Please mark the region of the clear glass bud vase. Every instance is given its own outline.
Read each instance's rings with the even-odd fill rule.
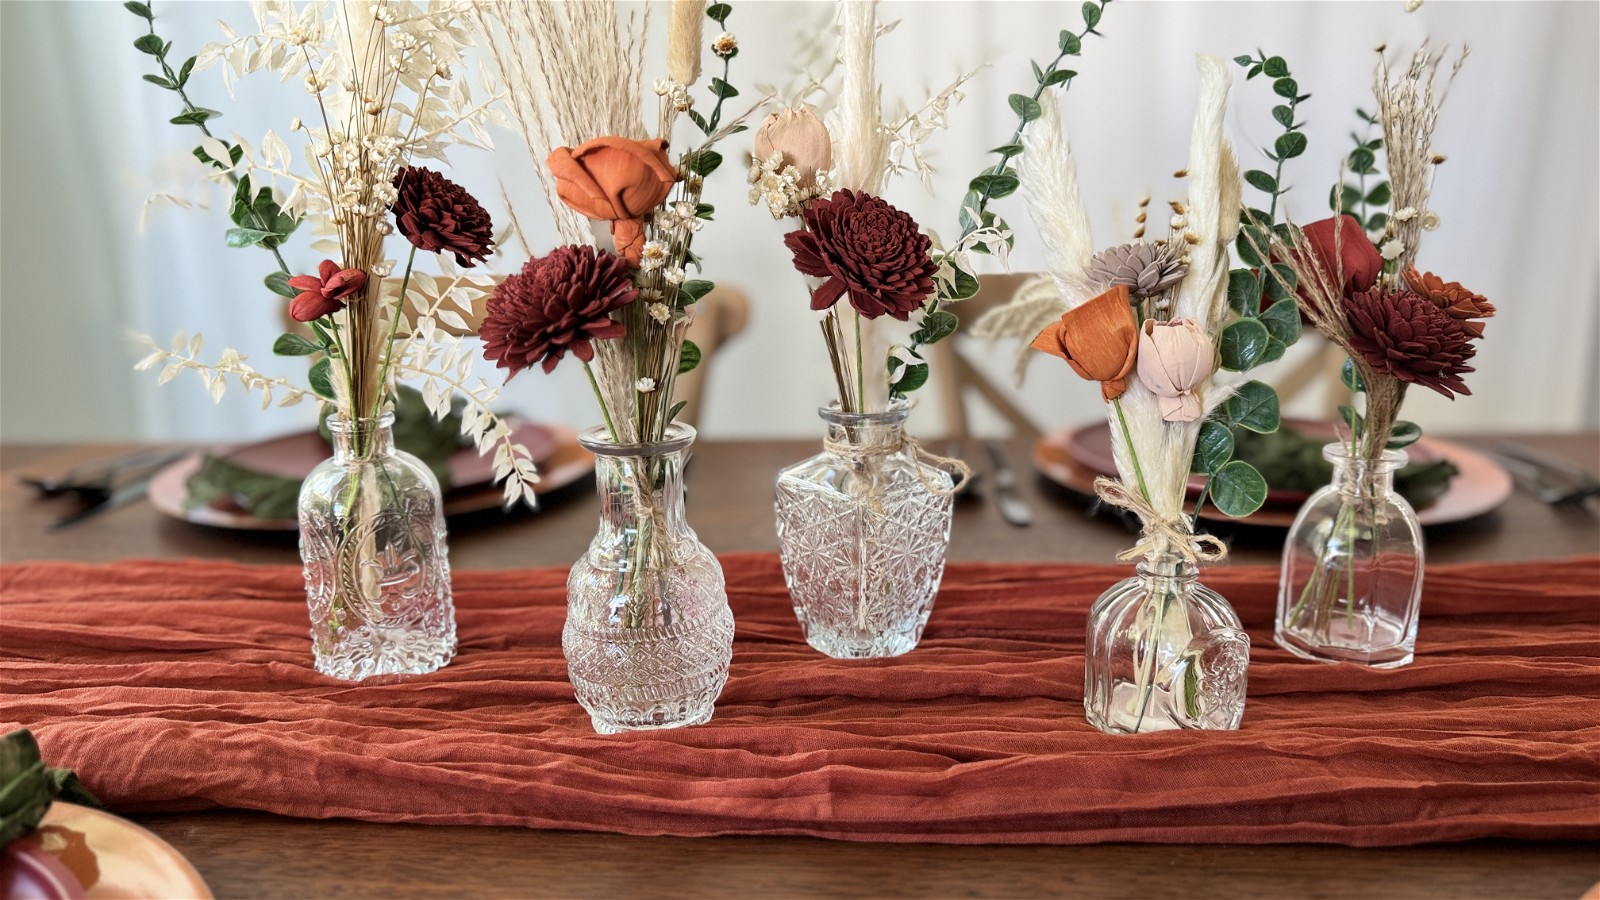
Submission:
[[[1198,582],[1195,565],[1174,554],[1149,557],[1136,567],[1137,574],[1109,588],[1091,607],[1086,635],[1084,705],[1089,722],[1104,732],[1131,734],[1176,729],[1230,730],[1239,728],[1245,704],[1250,642],[1231,606],[1221,596]]]
[[[819,411],[828,428],[822,453],[780,471],[776,486],[777,529],[786,583],[807,642],[814,648],[835,658],[894,657],[915,648],[927,623],[943,573],[951,526],[952,502],[950,473],[919,460],[904,442],[903,428],[910,411],[910,402],[898,401],[883,413],[844,413],[829,407]]]
[[[696,431],[685,425],[671,425],[662,442],[630,445],[616,443],[600,427],[584,432],[579,441],[598,456],[596,474],[600,505],[599,528],[586,554],[573,565],[568,579],[568,612],[562,643],[577,701],[589,712],[597,733],[670,728],[707,722],[729,673],[735,627],[720,563],[698,538],[685,519],[683,469]]]
[[[388,413],[376,418],[349,419],[336,415],[328,419],[334,455],[317,466],[302,484],[298,502],[300,540],[317,671],[337,678],[355,680],[379,675],[431,673],[452,659],[457,643],[440,488],[436,477],[417,457],[394,448],[391,430],[393,415]]]
[[[1298,513],[1284,547],[1275,633],[1276,643],[1300,657],[1320,661],[1342,661],[1382,668],[1403,666],[1413,659],[1424,573],[1423,540],[1419,523],[1409,503],[1393,491],[1394,472],[1408,461],[1405,451],[1387,450],[1374,460],[1354,455],[1344,443],[1325,445],[1322,455],[1335,465],[1332,483],[1313,494]]]

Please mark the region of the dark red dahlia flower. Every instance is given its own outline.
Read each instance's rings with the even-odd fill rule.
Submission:
[[[466,190],[438,173],[421,167],[407,166],[400,169],[393,180],[398,195],[392,206],[398,229],[413,246],[434,253],[451,252],[462,267],[475,267],[475,261],[483,261],[492,250],[493,242],[492,224],[488,213]]]
[[[1475,369],[1465,363],[1475,355],[1470,333],[1454,318],[1426,297],[1410,290],[1391,291],[1375,286],[1372,290],[1352,292],[1344,301],[1353,347],[1376,372],[1389,375],[1403,383],[1423,385],[1448,397],[1471,394],[1460,376]]]
[[[307,322],[336,312],[344,308],[349,298],[364,288],[367,281],[367,275],[363,270],[354,268],[341,270],[333,260],[325,259],[319,266],[319,275],[300,275],[288,279],[288,285],[300,291],[291,302],[290,314],[296,321]]]
[[[539,363],[546,373],[552,371],[568,350],[587,364],[594,356],[592,341],[622,337],[627,332],[624,323],[611,319],[608,314],[634,301],[639,293],[632,280],[631,269],[622,257],[587,246],[560,246],[544,257],[529,260],[519,274],[507,277],[494,291],[486,306],[486,315],[478,333],[484,342],[484,357],[509,370],[508,380],[522,370]]]
[[[785,243],[793,253],[795,268],[803,274],[828,279],[813,293],[812,310],[828,309],[847,293],[852,307],[868,320],[885,314],[902,321],[922,305],[934,289],[933,276],[937,268],[929,254],[930,242],[911,217],[878,197],[841,189],[828,198],[815,200],[803,211],[804,228],[785,235]]]

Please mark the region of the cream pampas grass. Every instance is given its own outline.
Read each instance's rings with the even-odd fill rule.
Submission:
[[[1038,98],[1042,115],[1022,133],[1024,150],[1018,163],[1018,174],[1023,187],[1026,206],[1044,244],[1046,269],[1052,277],[1067,309],[1092,298],[1083,275],[1094,253],[1089,220],[1079,194],[1075,160],[1063,132],[1058,103],[1053,93],[1047,90]]]
[[[1239,170],[1230,145],[1223,136],[1223,119],[1232,78],[1223,59],[1203,55],[1196,58],[1201,82],[1191,138],[1188,200],[1185,231],[1189,237],[1188,272],[1174,302],[1173,316],[1194,318],[1209,332],[1214,332],[1227,311],[1226,294],[1229,266],[1229,248],[1238,231],[1241,191]]]
[[[875,71],[875,49],[879,32],[875,0],[842,0],[842,26],[839,56],[843,73],[843,82],[834,115],[833,146],[837,168],[835,183],[841,188],[877,195],[881,193],[888,166],[889,141],[882,124],[880,93]]]
[[[668,39],[668,76],[674,81],[687,86],[692,85],[700,76],[702,48],[702,24],[705,17],[705,4],[699,0],[670,0]]]

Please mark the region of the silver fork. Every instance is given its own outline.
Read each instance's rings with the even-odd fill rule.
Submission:
[[[1498,445],[1496,454],[1520,485],[1545,503],[1553,505],[1580,502],[1592,496],[1600,495],[1600,479],[1568,461],[1511,442],[1503,442]]]

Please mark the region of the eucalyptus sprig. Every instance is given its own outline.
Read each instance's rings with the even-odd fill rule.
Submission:
[[[153,11],[149,3],[129,0],[122,5],[145,22],[149,31],[132,42],[136,49],[155,58],[161,70],[161,75],[145,74],[143,80],[177,94],[183,106],[183,111],[169,120],[171,124],[198,126],[206,140],[192,152],[200,162],[222,170],[235,189],[229,208],[229,216],[235,227],[228,230],[226,240],[229,247],[260,246],[272,252],[279,269],[265,278],[265,285],[276,295],[292,298],[298,293],[286,283],[292,273],[279,250],[280,245],[299,227],[300,217],[287,215],[275,200],[270,186],[254,190],[248,175],[237,175],[230,170],[242,160],[243,148],[213,135],[206,123],[223,115],[220,111],[195,105],[184,90],[198,58],[192,55],[175,71],[167,59],[173,45],[155,33]],[[226,153],[227,161],[213,157],[213,153]],[[209,142],[212,152],[206,152]]]
[[[1337,214],[1350,214],[1362,224],[1363,229],[1375,238],[1382,233],[1389,220],[1387,209],[1392,196],[1391,185],[1381,175],[1376,165],[1378,152],[1383,146],[1383,137],[1369,138],[1374,125],[1381,127],[1381,119],[1357,107],[1356,113],[1365,125],[1362,134],[1351,132],[1355,147],[1346,159],[1346,169],[1357,178],[1354,183],[1346,182],[1334,185],[1330,192],[1330,208]],[[1369,177],[1380,178],[1369,191],[1366,185]]]
[[[1068,57],[1080,55],[1084,37],[1104,35],[1096,29],[1110,0],[1087,0],[1082,4],[1083,28],[1077,32],[1065,28],[1058,34],[1058,55],[1043,67],[1030,60],[1036,84],[1031,94],[1013,93],[1007,101],[1019,120],[1009,141],[991,151],[1001,158],[970,181],[959,212],[960,238],[952,247],[932,255],[942,270],[909,345],[904,348],[911,360],[891,356],[889,361],[892,395],[899,398],[925,385],[930,371],[918,349],[947,338],[957,330],[959,318],[944,305],[971,298],[979,291],[978,277],[964,266],[966,252],[990,254],[999,243],[1008,249],[1015,240],[1006,222],[988,209],[990,201],[1012,195],[1020,188],[1020,180],[1011,162],[1023,152],[1021,140],[1024,129],[1041,114],[1039,99],[1047,88],[1058,86],[1067,91],[1078,72],[1060,67]]]

